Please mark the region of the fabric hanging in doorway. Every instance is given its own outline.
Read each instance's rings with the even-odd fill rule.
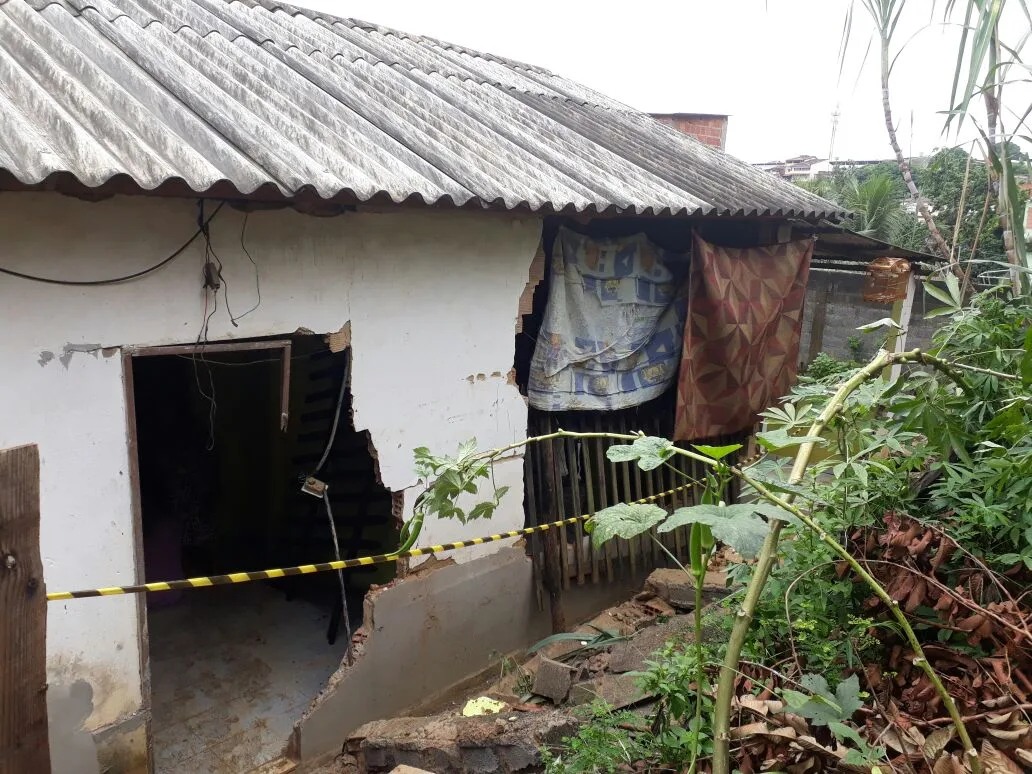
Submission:
[[[686,308],[684,285],[688,264],[687,256],[666,251],[641,234],[621,238],[595,239],[561,228],[552,251],[551,282],[547,306],[530,367],[528,393],[530,406],[545,411],[588,410],[616,410],[639,405],[663,393],[676,379]]]
[[[808,239],[760,248],[727,248],[711,245],[696,235],[689,279],[688,318],[685,329],[676,408],[675,440],[689,441],[745,431],[754,425],[759,414],[787,392],[796,376],[804,297],[814,242]]]

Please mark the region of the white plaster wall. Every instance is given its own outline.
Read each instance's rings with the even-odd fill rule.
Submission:
[[[496,214],[398,211],[387,213],[349,213],[335,218],[315,218],[288,211],[251,213],[246,244],[261,270],[262,306],[232,327],[222,297],[210,325],[209,340],[285,334],[302,327],[318,333],[335,331],[350,319],[354,352],[353,385],[356,427],[370,430],[385,486],[396,491],[413,485],[412,449],[423,444],[447,452],[474,435],[482,446],[500,446],[525,437],[526,409],[522,398],[504,376],[512,366],[516,307],[540,236],[540,220]],[[194,342],[202,322],[201,241],[154,275],[122,285],[82,288],[45,285],[0,275],[0,447],[37,442],[41,453],[41,545],[48,589],[54,591],[134,582],[135,574],[121,361],[115,347]],[[163,259],[196,229],[193,201],[124,196],[92,204],[55,194],[0,194],[0,266],[61,279],[97,279],[136,271]],[[95,690],[89,728],[98,728],[136,711],[141,701],[135,600],[128,596],[51,603],[48,622],[48,659],[51,681],[62,685],[86,678]],[[214,245],[225,266],[233,308],[238,314],[254,303],[253,267],[239,247],[243,215],[226,206],[210,224]],[[514,461],[499,464],[499,482],[513,487],[490,523],[427,525],[422,545],[522,527],[522,465]],[[459,562],[479,554],[454,554]],[[481,546],[479,555],[498,546]]]

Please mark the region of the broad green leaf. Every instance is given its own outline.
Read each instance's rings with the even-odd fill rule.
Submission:
[[[726,456],[735,452],[742,448],[742,444],[732,444],[721,446],[695,445],[692,447],[704,455],[716,460],[720,460]]]
[[[957,277],[954,273],[950,272],[946,274],[946,283],[952,303],[957,307],[962,306],[962,301],[959,281]]]
[[[792,513],[772,503],[764,502],[758,502],[751,505],[754,512],[762,515],[770,519],[774,519],[789,523],[798,523],[799,519]]]
[[[890,317],[884,317],[870,323],[856,327],[856,330],[864,332],[869,332],[885,328],[888,328],[898,330],[902,330],[902,327],[894,320]]]
[[[819,436],[792,436],[786,428],[780,428],[779,429],[758,433],[756,437],[759,443],[769,450],[774,451],[793,446],[811,442],[817,444],[823,443],[824,439]]]
[[[829,724],[829,730],[837,737],[841,739],[848,739],[861,748],[865,747],[866,743],[856,730],[840,722],[833,722]]]
[[[646,532],[664,520],[668,516],[662,507],[650,504],[634,504],[620,503],[597,512],[590,520],[592,540],[596,547],[600,547],[606,542],[614,537],[629,539]]]
[[[800,686],[810,691],[811,695],[806,703],[801,706],[791,706],[796,713],[811,720],[814,725],[827,725],[832,722],[848,720],[862,705],[859,695],[859,681],[857,676],[853,675],[840,683],[833,694],[830,690],[827,681],[822,675],[808,674],[799,679]]]
[[[951,311],[957,311],[957,306],[950,294],[930,282],[924,282],[924,288],[925,292],[949,307]]]
[[[789,707],[793,709],[799,709],[805,706],[810,701],[811,695],[790,689],[782,689],[781,694],[782,698]]]
[[[763,544],[769,528],[766,522],[754,515],[755,505],[751,504],[725,505],[704,505],[676,509],[656,531],[661,532],[669,532],[679,527],[691,524],[702,524],[710,527],[714,537],[729,546],[744,558],[748,559],[756,556]]]
[[[613,462],[626,462],[637,461],[640,468],[647,471],[657,468],[676,453],[674,445],[669,439],[650,436],[646,436],[636,439],[633,443],[610,446],[607,450],[607,458]]]

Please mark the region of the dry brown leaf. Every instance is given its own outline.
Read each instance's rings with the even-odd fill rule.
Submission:
[[[980,758],[982,765],[984,774],[1022,774],[1021,768],[1010,758],[1005,754],[997,749],[987,740],[983,740],[980,753]]]
[[[985,718],[985,722],[991,725],[998,726],[1008,725],[1014,716],[1014,712],[1008,712],[1000,715],[993,715]]]
[[[1002,695],[997,697],[984,699],[982,703],[987,707],[994,709],[1001,706],[1014,703],[1012,697],[1008,695]]]
[[[913,613],[925,600],[927,588],[927,583],[923,578],[919,578],[904,602],[904,609],[909,613]]]
[[[786,724],[795,730],[799,736],[809,733],[809,724],[807,720],[800,716],[792,713],[783,713],[780,716]]]
[[[952,725],[946,727],[937,729],[928,735],[923,746],[923,752],[926,758],[930,759],[935,759],[945,748],[955,735],[955,729]]]
[[[966,774],[966,769],[956,756],[947,753],[943,753],[933,766],[933,774]]]
[[[1027,728],[1009,729],[1001,729],[991,728],[987,729],[988,734],[998,739],[1006,741],[1016,741],[1024,737],[1028,729]]]
[[[737,727],[731,730],[731,737],[735,739],[740,739],[758,734],[766,734],[770,730],[768,724],[764,722],[753,723]]]
[[[1014,755],[1026,764],[1032,767],[1032,750],[1021,749],[1017,749],[1013,751]]]
[[[743,708],[751,711],[762,716],[766,716],[770,710],[767,701],[757,699],[751,696],[743,696],[738,698],[738,704]]]

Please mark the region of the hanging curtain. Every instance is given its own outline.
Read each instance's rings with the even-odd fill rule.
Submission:
[[[546,411],[587,410],[616,410],[638,405],[662,394],[676,379],[686,307],[683,289],[688,266],[688,257],[663,250],[641,234],[623,238],[595,239],[561,228],[553,248],[550,293],[529,372],[528,397],[531,407]]]
[[[809,266],[814,247],[813,239],[757,248],[724,248],[707,243],[696,235],[689,277],[688,312],[678,384],[675,440],[691,441],[744,431],[755,425],[758,413],[769,407],[789,390],[796,376],[804,300]]]

